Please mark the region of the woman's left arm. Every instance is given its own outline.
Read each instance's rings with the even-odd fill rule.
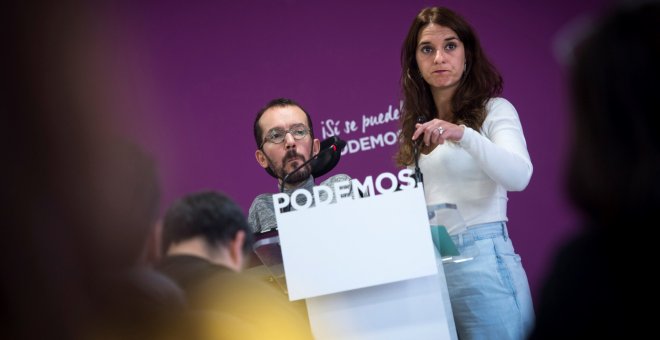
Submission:
[[[468,127],[465,127],[464,133],[459,143],[477,162],[488,176],[501,185],[508,191],[522,191],[528,185],[533,171],[533,167],[530,159],[518,114],[510,102],[502,98],[494,98],[487,105],[488,114],[482,127],[483,135]]]

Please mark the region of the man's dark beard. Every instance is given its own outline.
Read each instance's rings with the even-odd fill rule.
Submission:
[[[294,150],[290,149],[285,155],[282,160],[282,167],[278,169],[274,167],[273,162],[269,159],[269,167],[277,176],[281,181],[288,173],[285,169],[285,165],[289,160],[293,159],[297,159],[301,162],[297,166],[301,164],[305,161],[303,157]],[[311,173],[311,164],[308,164],[302,168],[289,176],[287,179],[287,184],[297,185],[305,181],[310,177]],[[312,157],[312,151],[310,151],[310,157]]]

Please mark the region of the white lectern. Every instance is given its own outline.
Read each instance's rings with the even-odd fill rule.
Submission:
[[[306,299],[311,327],[316,339],[457,339],[441,260],[432,240],[424,196],[420,187],[355,199],[351,197],[339,199],[336,203],[276,214],[287,289],[290,300]]]

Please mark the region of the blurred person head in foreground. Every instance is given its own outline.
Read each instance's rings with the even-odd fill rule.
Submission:
[[[155,166],[147,155],[120,136],[113,120],[115,113],[127,109],[130,99],[122,96],[115,86],[116,63],[112,62],[114,56],[104,37],[104,22],[87,2],[66,0],[53,3],[27,0],[4,3],[2,12],[3,44],[6,58],[2,66],[4,86],[0,138],[5,156],[1,172],[4,233],[0,245],[4,273],[1,285],[2,302],[3,337],[20,339],[122,337],[124,330],[137,333],[141,329],[119,329],[132,326],[126,319],[152,302],[156,306],[169,300],[181,308],[179,297],[167,293],[172,286],[157,275],[134,272],[143,262],[146,242],[157,210],[158,194]],[[143,304],[140,298],[150,299],[151,283],[161,296]]]
[[[570,55],[570,92],[572,103],[572,144],[567,176],[569,198],[583,216],[583,227],[578,234],[559,249],[541,292],[537,323],[530,339],[583,338],[643,338],[656,328],[634,312],[641,301],[647,301],[656,289],[646,277],[647,271],[655,266],[655,239],[647,234],[657,218],[657,208],[660,204],[660,113],[658,102],[660,67],[660,2],[630,2],[611,9],[583,34]]]
[[[253,247],[253,237],[246,218],[239,206],[227,195],[214,191],[201,191],[184,196],[171,205],[166,212],[163,224],[162,242],[164,255],[157,268],[178,283],[185,291],[191,308],[196,311],[210,311],[204,329],[211,338],[244,339],[311,339],[306,317],[282,293],[273,286],[247,273],[240,273],[245,266],[247,258]]]

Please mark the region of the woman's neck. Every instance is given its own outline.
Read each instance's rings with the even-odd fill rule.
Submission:
[[[453,90],[449,91],[445,90],[445,91],[436,90],[433,94],[434,101],[437,112],[437,118],[448,121],[451,121],[453,114],[451,110],[451,101],[453,94]]]

